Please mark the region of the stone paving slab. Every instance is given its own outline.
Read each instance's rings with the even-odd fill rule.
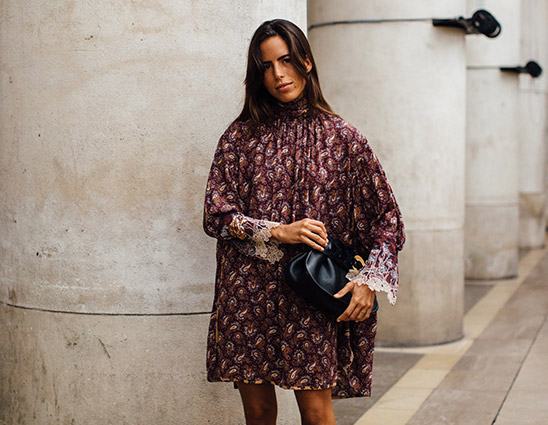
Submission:
[[[381,360],[384,356],[400,354],[400,362],[405,363],[406,356],[422,356],[407,370],[401,367],[389,372],[389,361],[376,371],[373,384],[374,398],[367,403],[355,404],[351,414],[347,414],[350,400],[344,400],[336,406],[337,425],[346,425],[542,425],[548,425],[548,255],[546,250],[538,250],[530,255],[522,255],[521,278],[507,281],[468,281],[465,288],[466,334],[463,340],[446,345],[401,349],[380,349],[376,356]],[[375,396],[375,386],[383,392]]]
[[[417,354],[376,352],[374,356],[372,396],[370,397],[333,400],[334,409],[337,421],[337,425],[353,425],[362,414],[382,397],[385,392],[392,387],[395,382],[399,380],[402,375],[419,361],[422,355]]]
[[[524,363],[502,407],[495,423],[497,425],[545,425],[548,421],[548,322],[545,322]]]
[[[540,271],[548,261],[547,255],[542,262],[523,283],[498,313],[494,319],[474,342],[470,348],[406,425],[436,425],[440,424],[455,425],[515,425],[538,424],[546,425],[548,421],[548,393],[540,394],[535,385],[543,382],[539,389],[548,387],[548,341],[548,325],[546,321],[548,310],[548,277]]]
[[[505,395],[505,391],[481,391],[446,389],[442,391],[437,391],[433,393],[414,416],[406,423],[409,425],[490,425],[497,413],[500,405]]]

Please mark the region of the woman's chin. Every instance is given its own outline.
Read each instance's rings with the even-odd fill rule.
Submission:
[[[288,103],[296,99],[301,95],[302,91],[297,93],[295,89],[287,92],[281,92],[271,93],[272,96],[279,101],[283,103]]]

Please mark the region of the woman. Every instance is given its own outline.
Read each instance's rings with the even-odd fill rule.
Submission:
[[[233,381],[240,392],[247,424],[275,424],[277,411],[274,385],[294,390],[303,424],[335,424],[331,398],[370,396],[372,362],[377,315],[370,313],[377,290],[386,292],[391,303],[395,303],[398,280],[396,251],[401,250],[405,238],[399,209],[379,162],[360,132],[333,113],[321,92],[317,71],[308,41],[300,29],[287,20],[265,21],[255,32],[249,48],[244,109],[221,137],[213,161],[206,190],[204,228],[207,234],[218,239],[215,296],[209,331],[207,359],[208,381]],[[330,237],[336,237],[351,246],[367,260],[363,270],[348,272],[350,281],[337,296],[352,292],[351,304],[339,318],[321,312],[298,297],[284,284],[283,271],[288,261],[307,246],[322,250]]]

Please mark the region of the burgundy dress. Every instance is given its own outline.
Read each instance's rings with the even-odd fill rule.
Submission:
[[[377,320],[376,313],[364,322],[336,322],[336,317],[321,312],[300,299],[284,283],[283,272],[286,262],[303,249],[302,245],[282,244],[271,238],[270,229],[281,223],[288,224],[307,217],[323,221],[330,236],[337,237],[355,248],[367,261],[363,270],[350,272],[348,277],[377,291],[385,291],[390,302],[395,304],[398,281],[397,252],[402,248],[405,238],[400,211],[380,163],[359,131],[343,120],[325,113],[311,116],[303,99],[279,105],[275,119],[254,129],[249,122],[233,122],[221,137],[215,154],[206,189],[204,228],[207,234],[218,239],[215,293],[208,338],[207,357],[208,380],[253,383],[272,383],[287,389],[332,389],[333,397],[370,396],[372,364]]]

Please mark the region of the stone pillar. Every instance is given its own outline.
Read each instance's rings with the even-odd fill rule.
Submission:
[[[467,76],[466,207],[465,240],[465,269],[467,277],[473,279],[491,279],[511,277],[517,275],[519,210],[518,195],[518,165],[519,161],[518,134],[519,99],[517,74],[504,73],[499,70],[499,66],[514,66],[520,62],[520,0],[479,1],[468,0],[468,13],[473,12],[480,3],[496,17],[502,26],[501,35],[495,39],[479,37],[467,37],[466,42],[468,71]]]
[[[545,16],[548,10],[547,2],[534,0],[521,0],[521,57],[520,64],[524,64],[530,60],[536,60],[543,68],[543,74],[536,79],[527,74],[522,74],[519,79],[520,99],[519,132],[519,198],[520,202],[519,243],[520,247],[529,248],[536,248],[544,246],[546,226],[546,194],[544,189],[545,159],[545,130],[546,74],[548,63],[548,44],[546,38],[546,21]]]
[[[544,88],[545,92],[545,126],[544,141],[545,149],[545,171],[544,175],[545,185],[545,194],[546,204],[545,208],[548,212],[548,78],[545,74],[544,82],[545,82]],[[545,41],[541,45],[541,51],[544,52],[544,56],[543,65],[545,63],[544,72],[548,73],[548,8],[545,2],[542,2],[543,8],[541,9],[542,23],[541,27],[543,30],[542,35]],[[548,230],[548,221],[546,225],[546,230]]]
[[[545,209],[548,215],[548,78],[545,74],[544,78],[545,106],[544,136],[545,158],[544,187],[546,204],[545,202]],[[545,40],[541,45],[541,51],[545,60],[543,58],[544,72],[548,74],[548,6],[545,2],[541,2],[541,16],[540,18],[542,23],[541,28],[541,40]],[[548,230],[548,220],[547,218],[546,226],[545,230]]]
[[[465,63],[464,32],[457,29],[437,28],[432,25],[432,18],[449,18],[465,15],[464,1],[355,1],[335,2],[324,0],[309,1],[309,25],[345,20],[375,20],[370,23],[328,25],[309,29],[309,35],[317,61],[324,94],[335,110],[364,133],[383,164],[401,207],[406,228],[407,242],[400,256],[400,286],[398,303],[394,309],[382,299],[379,324],[379,343],[385,345],[419,345],[439,343],[459,339],[462,335],[463,301],[463,233],[464,210],[465,102]]]
[[[205,347],[215,268],[215,243],[201,231],[205,181],[219,135],[237,114],[242,103],[247,46],[254,30],[264,20],[283,16],[306,28],[306,1],[244,0],[235,5],[209,1],[74,2],[69,0],[28,2],[2,1],[0,49],[0,235],[0,423],[5,424],[243,424],[240,397],[231,385],[205,382]],[[290,392],[281,395],[281,424],[298,423],[297,407]]]

